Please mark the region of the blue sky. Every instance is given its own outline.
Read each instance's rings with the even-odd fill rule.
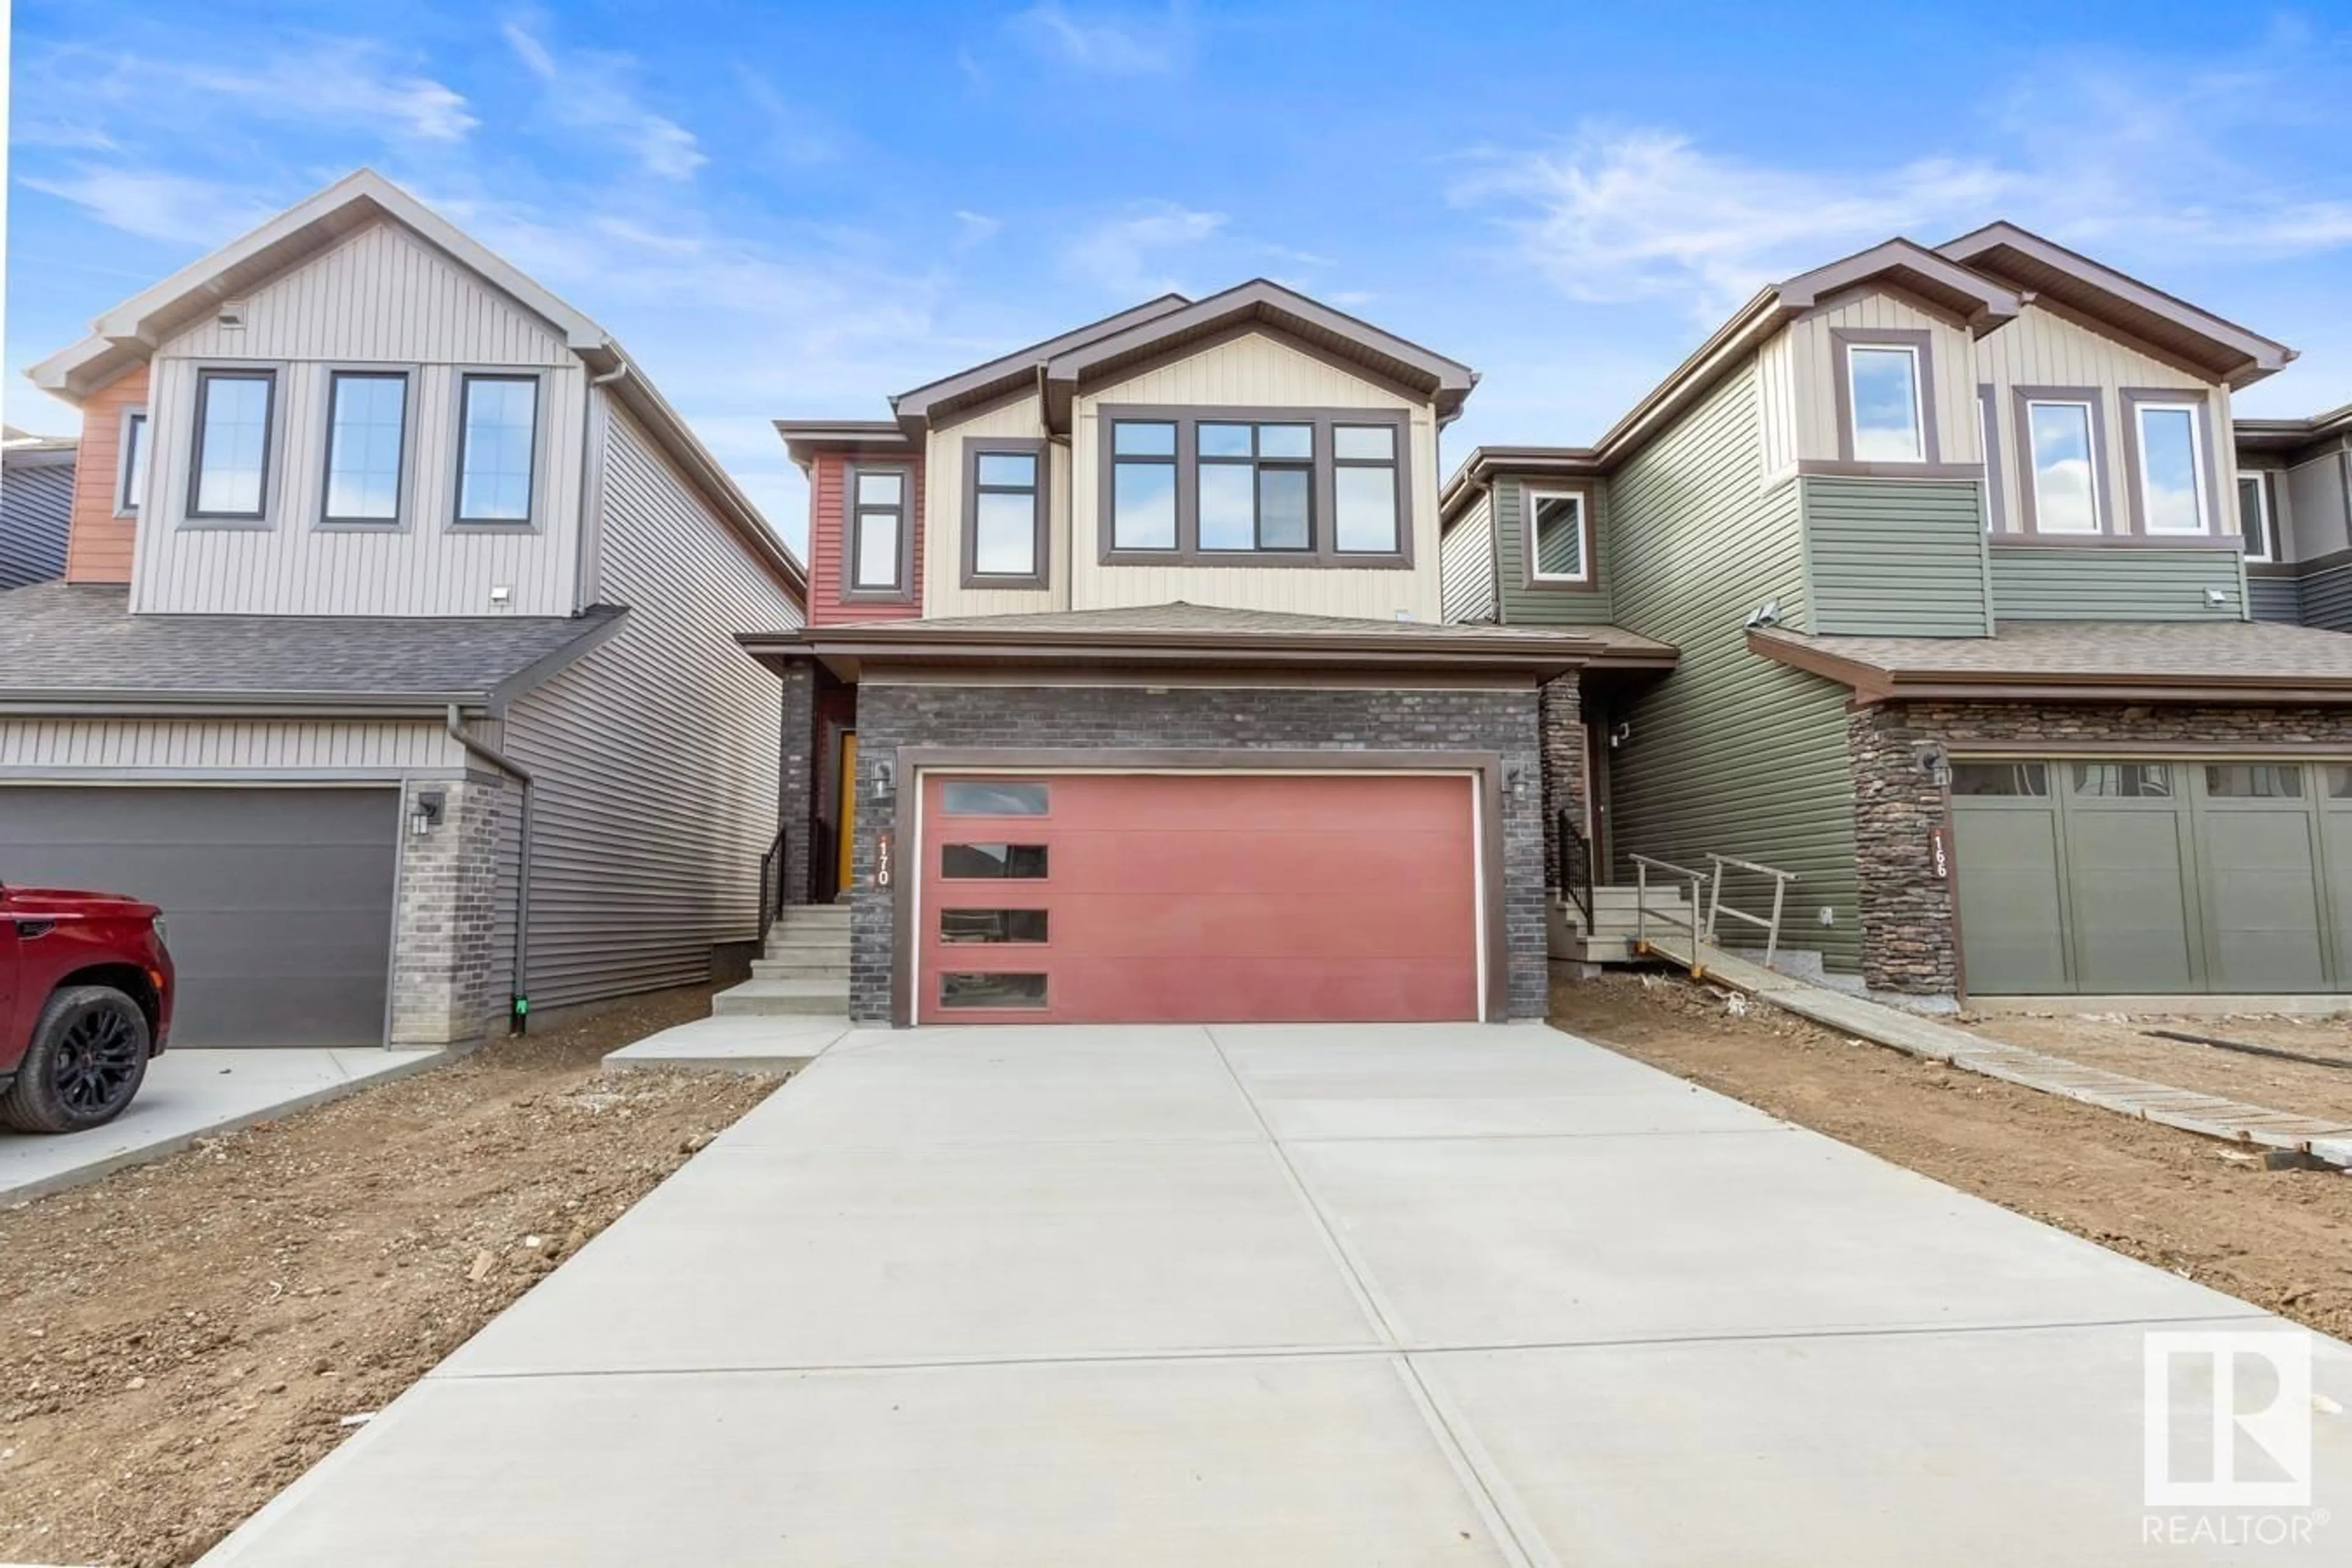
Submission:
[[[367,7],[270,0],[16,0],[8,202],[6,417],[36,430],[70,429],[73,418],[15,373],[79,334],[99,311],[361,163],[398,180],[616,332],[794,544],[804,536],[804,493],[767,423],[775,416],[881,416],[884,396],[1171,288],[1199,293],[1265,274],[1479,367],[1486,379],[1447,438],[1447,465],[1477,443],[1591,439],[1755,287],[1899,232],[1933,244],[2000,215],[2027,225],[2303,350],[2304,360],[2240,398],[2241,413],[2308,413],[2352,400],[2352,13],[2165,4],[1819,7],[1303,4],[1114,5],[1082,0],[985,5],[600,3],[532,7],[426,0]]]

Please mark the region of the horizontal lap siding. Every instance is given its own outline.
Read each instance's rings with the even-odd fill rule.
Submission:
[[[841,602],[848,568],[845,516],[846,472],[858,459],[837,453],[818,454],[812,465],[809,563],[809,622],[815,625],[838,625],[917,617],[923,614],[919,594],[906,603]],[[924,536],[927,508],[923,463],[911,459],[903,459],[911,469],[915,535],[912,581],[922,584],[928,553]]]
[[[1587,498],[1592,511],[1588,520],[1588,565],[1598,580],[1595,589],[1530,586],[1527,581],[1527,510],[1528,491],[1549,488],[1543,481],[1507,477],[1496,479],[1493,488],[1497,589],[1504,621],[1508,624],[1578,626],[1609,624],[1613,616],[1611,585],[1612,522],[1606,482],[1597,479],[1580,480],[1574,486]]]
[[[2145,621],[2237,619],[2243,616],[2243,575],[2236,554],[2221,549],[2129,549],[2086,543],[2080,547],[1993,547],[1990,552],[1995,620],[2105,620]],[[2218,606],[2208,600],[2207,589],[2219,589],[2224,597]]]
[[[70,454],[63,460],[18,461],[8,465],[0,481],[0,591],[49,580],[63,574],[75,486],[75,468]]]
[[[1612,476],[1618,624],[1681,647],[1678,669],[1612,711],[1629,732],[1611,756],[1616,881],[1632,881],[1631,852],[1701,868],[1709,850],[1759,861],[1798,873],[1782,945],[1821,950],[1830,966],[1849,971],[1858,965],[1853,801],[1842,689],[1748,652],[1744,624],[1759,604],[1778,598],[1786,621],[1801,625],[1806,610],[1799,505],[1793,482],[1761,492],[1756,365],[1739,368]],[[1817,926],[1811,911],[1831,908],[1833,925]]]
[[[2250,574],[2248,584],[2250,610],[2253,619],[2287,624],[2301,624],[2303,620],[2301,584],[2293,577],[2266,576],[2256,577]]]
[[[2352,634],[2352,563],[2330,568],[2302,578],[2298,585],[2304,625]]]
[[[1441,547],[1443,614],[1448,623],[1493,622],[1496,617],[1495,542],[1491,495],[1483,495],[1470,506],[1445,534]]]
[[[71,526],[66,576],[76,584],[129,584],[131,580],[138,519],[115,513],[124,410],[147,405],[151,374],[144,364],[130,371],[87,399],[82,407],[83,426],[78,451]]]
[[[1810,630],[1822,634],[1979,637],[1990,634],[1990,586],[1980,490],[1977,483],[1811,477],[1801,480],[1810,580]]]
[[[629,416],[611,404],[600,575],[605,599],[631,606],[622,631],[509,711],[509,753],[535,774],[528,994],[538,1005],[559,1005],[708,979],[713,945],[755,938],[759,862],[779,826],[778,681],[734,645],[736,631],[800,625],[800,606],[751,558]]]

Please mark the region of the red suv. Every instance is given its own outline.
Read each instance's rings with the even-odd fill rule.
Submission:
[[[173,965],[165,946],[163,923],[155,906],[116,894],[0,886],[0,1126],[33,1132],[68,1132],[98,1126],[118,1116],[136,1094],[151,1058],[163,1050],[173,1009]]]

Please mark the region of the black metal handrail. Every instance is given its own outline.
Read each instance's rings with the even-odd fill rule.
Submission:
[[[1580,829],[1574,825],[1567,809],[1558,813],[1558,850],[1563,889],[1581,911],[1586,932],[1591,933],[1594,923],[1592,846]]]
[[[759,942],[763,946],[781,910],[785,896],[783,861],[786,839],[784,832],[780,830],[760,860],[760,895]]]

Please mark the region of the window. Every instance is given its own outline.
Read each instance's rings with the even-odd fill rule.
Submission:
[[[1048,855],[1046,846],[1034,845],[949,843],[942,846],[941,876],[947,879],[1036,879],[1047,877]]]
[[[953,816],[1044,816],[1048,810],[1050,786],[1042,783],[1003,783],[990,781],[950,781],[942,785],[943,813]]]
[[[1044,441],[974,438],[966,438],[965,537],[963,569],[964,586],[1045,587],[1046,450]]]
[[[911,563],[911,537],[908,523],[912,476],[908,468],[852,468],[847,479],[849,497],[847,524],[850,557],[849,593],[897,596],[910,591],[908,578]]]
[[[2094,405],[2088,402],[2029,400],[2026,404],[2035,529],[2042,533],[2095,533],[2101,531],[2097,492],[2099,479],[2094,445]]]
[[[1313,426],[1290,424],[1203,423],[1197,425],[1198,548],[1202,551],[1306,551],[1311,545],[1310,491],[1314,454]]]
[[[2330,798],[2341,800],[2352,800],[2352,766],[2341,765],[2330,765],[2326,770],[2327,781],[2327,792]]]
[[[1400,494],[1396,426],[1388,425],[1336,425],[1332,432],[1335,545],[1339,552],[1394,553],[1398,549]]]
[[[942,942],[991,944],[1043,943],[1048,940],[1048,911],[1041,910],[1009,909],[947,909],[940,911],[940,939]]]
[[[2217,799],[2300,799],[2304,794],[2302,768],[2290,764],[2238,764],[2208,765],[2205,769],[2207,797]]]
[[[329,522],[390,523],[399,519],[408,382],[404,374],[336,372],[330,378],[328,448],[322,520]]]
[[[1952,767],[1951,793],[1956,796],[1980,797],[2048,796],[2049,791],[2046,765],[2041,763],[1957,763]]]
[[[2240,475],[2237,482],[2240,522],[2246,559],[2252,562],[2272,562],[2277,558],[2274,547],[2269,475],[2259,472]]]
[[[1112,547],[1121,550],[1173,550],[1177,547],[1176,426],[1173,422],[1120,420],[1113,423],[1112,449],[1113,455]]]
[[[1907,345],[1854,343],[1846,345],[1848,385],[1853,430],[1853,458],[1857,461],[1915,462],[1925,461],[1924,424],[1921,404],[1918,351]]]
[[[148,458],[148,415],[143,409],[126,410],[121,423],[118,485],[115,510],[117,515],[135,515],[139,510],[146,489]]]
[[[940,1005],[947,1008],[1044,1008],[1046,1005],[1046,976],[1042,973],[950,973],[941,974]]]
[[[514,524],[530,522],[532,518],[539,382],[535,376],[469,374],[461,378],[457,523]]]
[[[271,371],[200,370],[197,382],[195,447],[192,459],[192,489],[188,514],[193,518],[257,521],[265,517],[276,374]]]
[[[2149,534],[2200,534],[2210,531],[2204,510],[2204,464],[2199,443],[2197,411],[2191,405],[2141,403],[2134,406],[2138,465],[2138,500],[2141,531]]]
[[[2173,793],[2169,765],[2159,763],[2101,763],[2074,764],[2074,789],[2076,795],[2109,798],[2170,798]]]
[[[1530,560],[1529,577],[1533,583],[1582,584],[1589,581],[1584,510],[1585,502],[1583,493],[1529,490],[1527,499],[1529,519]]]

